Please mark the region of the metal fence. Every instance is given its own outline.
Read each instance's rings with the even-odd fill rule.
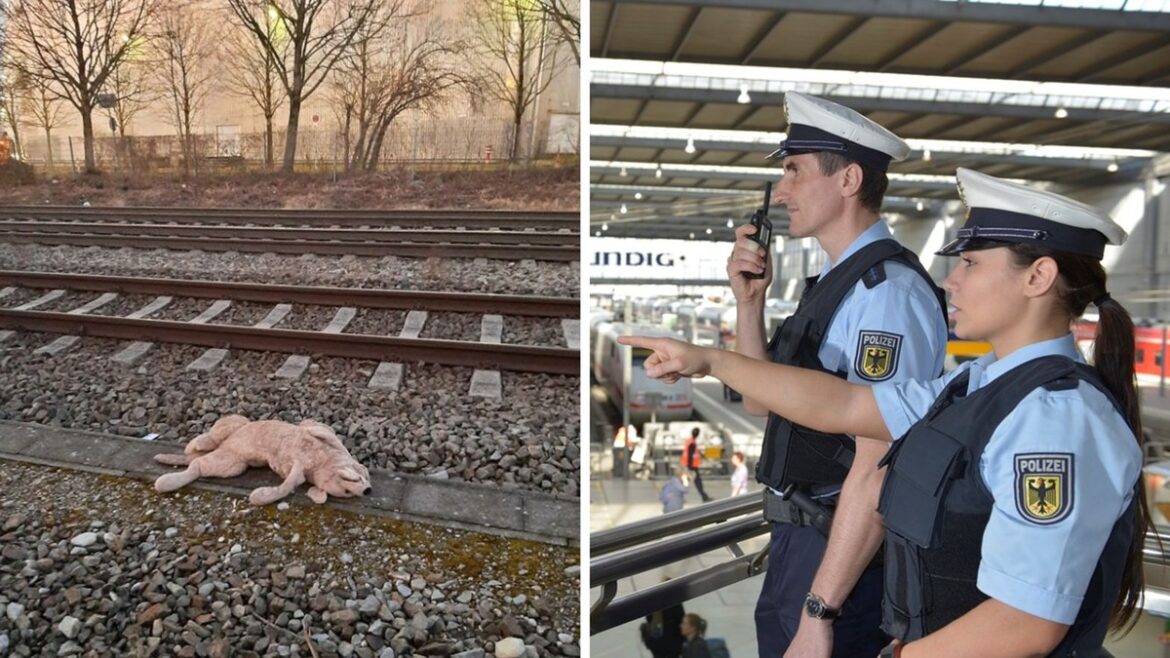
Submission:
[[[396,121],[386,133],[377,166],[399,165],[404,163],[483,164],[508,160],[514,126],[508,119],[482,117],[435,119],[420,117]],[[177,171],[184,167],[182,142],[177,135],[142,136],[138,135],[115,136],[99,132],[95,139],[95,158],[100,169],[147,173]],[[250,169],[263,166],[266,140],[265,132],[242,132],[235,126],[216,126],[192,136],[190,171],[198,173],[237,168]],[[351,133],[349,138],[331,122],[327,125],[309,115],[302,120],[297,137],[297,168],[329,170],[344,170],[357,136]],[[517,149],[521,158],[541,158],[563,154],[576,154],[579,143],[574,115],[551,115],[549,121],[542,122],[534,136],[529,120],[522,124]],[[81,169],[84,165],[84,145],[80,137],[53,135],[51,149],[43,133],[26,128],[20,133],[22,157],[32,165],[64,171]],[[283,129],[275,129],[273,136],[273,159],[277,166],[282,160],[287,136]],[[570,116],[570,121],[556,121],[557,116]]]

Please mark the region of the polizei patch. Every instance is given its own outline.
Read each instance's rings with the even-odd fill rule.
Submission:
[[[1069,453],[1029,453],[1015,455],[1015,492],[1017,509],[1024,519],[1036,524],[1045,525],[1056,523],[1067,517],[1073,506],[1073,455]]]
[[[902,339],[901,335],[883,332],[871,331],[862,331],[859,335],[859,340],[855,363],[855,370],[859,376],[868,381],[883,381],[893,376],[896,372]]]

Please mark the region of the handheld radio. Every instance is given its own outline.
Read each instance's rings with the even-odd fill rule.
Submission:
[[[750,220],[751,225],[756,227],[756,232],[747,238],[762,246],[767,254],[770,250],[770,244],[772,236],[772,225],[768,217],[772,187],[772,182],[767,182],[765,186],[763,207],[755,211]],[[764,277],[764,273],[743,272],[745,277],[753,279],[760,279]]]

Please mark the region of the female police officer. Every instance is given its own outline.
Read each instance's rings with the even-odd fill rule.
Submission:
[[[1141,550],[1150,515],[1138,484],[1142,460],[1140,423],[1133,371],[1133,326],[1126,310],[1108,296],[1101,260],[1105,244],[1121,244],[1126,233],[1099,210],[1062,197],[959,168],[959,190],[971,212],[957,239],[940,252],[963,260],[946,280],[958,336],[989,341],[994,352],[936,381],[857,386],[832,377],[664,339],[632,338],[623,341],[656,351],[645,363],[648,374],[669,380],[710,373],[781,414],[814,429],[884,438],[902,437],[885,458],[889,466],[879,505],[887,528],[886,578],[883,627],[902,642],[882,654],[898,656],[1098,656],[1107,628],[1124,629],[1133,618],[1143,585]],[[1084,365],[1068,328],[1092,301],[1100,313],[1092,368]]]

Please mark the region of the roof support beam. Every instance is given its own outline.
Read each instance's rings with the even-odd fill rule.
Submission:
[[[1077,73],[1074,80],[1078,82],[1084,82],[1097,77],[1101,74],[1121,64],[1153,51],[1170,45],[1170,35],[1166,35],[1151,43],[1144,43],[1117,53],[1113,56],[1098,61]]]
[[[935,21],[929,23],[910,37],[906,39],[883,61],[876,63],[872,70],[878,72],[883,72],[909,50],[926,39],[932,34],[946,27],[946,23],[939,21]]]
[[[989,3],[941,2],[934,0],[886,0],[882,2],[858,2],[854,0],[785,0],[784,7],[787,11],[856,16],[902,18],[923,18],[948,22],[965,21],[1037,26],[1079,27],[1093,29],[1170,32],[1170,13],[1135,11],[1117,11],[1046,6],[1030,6]],[[776,10],[776,0],[613,0],[616,4],[633,5],[662,5],[761,10]]]
[[[1104,31],[1098,31],[1085,41],[1079,41],[1072,47],[1067,43],[1061,43],[1040,53],[1034,57],[1021,63],[1006,74],[1006,78],[1020,79],[1024,77],[1026,73],[1038,67],[1066,54],[1073,48],[1079,48],[1090,45],[1102,39],[1111,33]]]
[[[767,38],[780,23],[787,14],[783,11],[775,12],[772,20],[763,26],[750,43],[741,60],[740,64],[745,65],[749,64],[751,59],[753,59]]]
[[[923,100],[822,94],[822,97],[838,102],[862,113],[881,111],[926,114],[945,114],[984,117],[1000,117],[1022,119],[1051,119],[1055,110],[1053,106]],[[739,90],[672,87],[652,87],[643,85],[595,84],[591,86],[591,96],[595,98],[639,99],[697,102],[715,102],[735,104]],[[1133,122],[1138,120],[1148,123],[1170,124],[1170,112],[1136,112],[1121,110],[1105,110],[1082,108],[1070,108],[1069,123],[1088,121]],[[783,93],[752,91],[752,106],[770,105],[783,106]]]
[[[703,6],[699,6],[692,11],[688,19],[686,26],[675,45],[672,52],[671,61],[678,61],[682,51],[689,40],[694,30],[696,24],[703,10]]]
[[[827,39],[822,47],[810,57],[808,62],[806,63],[805,68],[815,68],[819,66],[827,55],[856,31],[862,27],[869,19],[863,16],[849,21],[846,25],[831,37]]]
[[[601,57],[608,57],[609,52],[615,25],[617,25],[620,2],[612,2],[607,19],[606,28],[601,51]]]
[[[942,74],[947,75],[953,75],[961,69],[977,59],[991,52],[1021,35],[1030,30],[1033,26],[1019,26],[1007,29],[997,38],[987,43],[983,47],[972,52],[962,59],[952,65]]]

